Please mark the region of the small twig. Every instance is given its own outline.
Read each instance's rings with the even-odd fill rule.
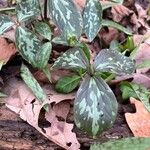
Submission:
[[[0,12],[5,11],[10,11],[15,10],[15,7],[5,7],[7,8],[2,8],[1,7]]]

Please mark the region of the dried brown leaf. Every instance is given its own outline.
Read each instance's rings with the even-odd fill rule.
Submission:
[[[150,137],[150,114],[146,109],[143,104],[143,103],[133,98],[131,98],[130,101],[130,103],[135,105],[136,109],[136,113],[126,113],[125,116],[127,122],[129,126],[135,137]]]
[[[45,119],[50,123],[46,127],[44,123],[42,127],[40,126],[39,125],[39,119],[40,113],[44,104],[42,106],[33,94],[25,84],[20,81],[15,80],[13,79],[7,84],[11,86],[12,87],[5,88],[5,91],[9,92],[9,97],[5,99],[6,101],[6,106],[13,111],[20,115],[20,119],[21,118],[26,121],[36,129],[42,134],[50,140],[54,142],[60,146],[66,149],[74,150],[78,150],[80,146],[79,142],[77,141],[76,134],[72,132],[73,126],[73,124],[66,123],[66,121],[60,121],[59,122],[58,117],[64,118],[62,119],[66,120],[68,114],[70,109],[70,105],[67,101],[63,103],[63,102],[59,103],[58,102],[62,101],[62,100],[74,98],[71,95],[67,97],[67,95],[59,95],[60,94],[54,92],[50,86],[44,87],[45,91],[51,95],[50,97],[49,106],[50,107],[49,112],[45,112]],[[52,106],[51,105],[52,101],[53,102],[57,103]]]
[[[4,38],[0,38],[0,61],[4,61],[2,62],[7,63],[8,61],[11,57],[12,56],[17,52],[16,48],[14,44],[9,44]]]
[[[111,10],[112,16],[114,21],[119,22],[125,17],[130,16],[131,13],[132,15],[133,11],[124,6],[120,4],[120,5],[113,6]]]

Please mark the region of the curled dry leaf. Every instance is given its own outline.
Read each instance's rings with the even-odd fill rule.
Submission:
[[[14,44],[9,44],[4,38],[0,38],[0,62],[1,60],[4,64],[8,62],[8,61],[11,57],[12,56],[17,52],[16,48]]]
[[[44,121],[42,127],[40,123],[39,125],[40,117],[40,113],[44,104],[42,106],[33,94],[25,84],[20,81],[15,80],[12,80],[8,85],[12,86],[7,88],[4,90],[10,93],[9,97],[5,99],[6,103],[6,106],[13,111],[20,115],[20,119],[21,118],[26,121],[37,130],[46,137],[50,140],[54,142],[65,149],[76,150],[78,150],[80,146],[79,142],[77,141],[76,134],[72,132],[73,126],[73,124],[67,123],[65,122],[67,121],[60,121],[59,122],[58,117],[64,118],[62,119],[65,120],[69,112],[70,108],[70,104],[66,102],[62,103],[64,102],[59,103],[57,102],[67,99],[71,98],[71,96],[67,98],[67,95],[61,95],[53,96],[54,92],[51,92],[52,88],[48,87],[44,88],[46,93],[51,93],[50,99],[51,100],[45,103],[49,103],[50,108],[49,110],[51,111],[45,113],[42,117],[43,119],[45,116],[46,122],[46,126]],[[55,102],[59,104],[52,105],[51,107],[51,102]],[[13,83],[12,85],[10,84]],[[15,85],[14,82],[15,81]]]
[[[125,17],[130,16],[131,13],[132,15],[133,11],[130,10],[126,7],[120,4],[120,5],[113,6],[111,11],[112,15],[114,21],[119,22]]]
[[[129,126],[135,137],[150,137],[150,113],[149,113],[141,102],[133,98],[131,98],[130,101],[130,103],[135,105],[136,109],[136,113],[126,113],[125,116],[127,122]]]

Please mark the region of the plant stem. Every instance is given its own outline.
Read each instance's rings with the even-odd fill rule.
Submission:
[[[10,11],[15,10],[15,7],[5,7],[7,8],[2,8],[1,7],[0,12],[5,11]]]
[[[44,19],[47,20],[47,0],[45,0],[44,5]]]
[[[114,74],[112,74],[106,78],[105,81],[106,82],[108,82],[115,78],[116,75]]]

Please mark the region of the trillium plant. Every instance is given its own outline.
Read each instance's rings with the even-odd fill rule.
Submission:
[[[112,6],[110,5],[103,5],[97,0],[87,0],[84,8],[82,12],[77,8],[73,0],[46,0],[43,2],[36,0],[18,0],[15,8],[17,21],[13,21],[9,16],[4,15],[0,15],[0,34],[2,34],[12,27],[16,29],[15,34],[15,42],[21,56],[30,64],[35,68],[42,70],[50,81],[51,79],[50,74],[51,70],[55,71],[57,69],[63,68],[64,69],[70,69],[77,74],[71,76],[67,76],[60,78],[56,85],[56,90],[59,92],[68,93],[73,90],[81,83],[76,95],[74,102],[74,119],[76,126],[86,132],[91,136],[95,137],[112,126],[116,118],[118,106],[115,96],[109,86],[101,76],[101,73],[107,72],[119,75],[133,74],[135,66],[133,60],[132,60],[116,50],[110,49],[104,49],[100,50],[99,54],[94,58],[91,57],[91,52],[87,45],[80,40],[82,35],[86,36],[89,42],[93,41],[102,27],[105,26],[110,26],[118,29],[128,35],[132,34],[129,30],[114,22],[102,18],[104,9]],[[44,102],[47,96],[38,83],[34,78],[26,66],[22,64],[21,71],[21,75],[24,81],[33,92],[39,101]],[[53,44],[60,44],[69,46],[71,48],[65,52],[55,61],[50,70],[48,68],[48,64]],[[53,36],[53,30],[55,26],[59,29],[61,34],[58,36]],[[113,6],[116,3],[112,2]],[[43,107],[47,110],[47,107]]]

